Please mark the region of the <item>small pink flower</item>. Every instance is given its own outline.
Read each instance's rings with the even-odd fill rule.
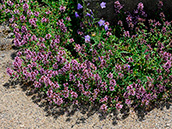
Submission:
[[[50,34],[46,34],[45,38],[48,39],[52,38],[51,37],[51,35]]]
[[[19,14],[21,12],[19,10],[15,9],[14,12],[14,14]]]
[[[23,15],[21,15],[20,18],[21,22],[25,22],[23,21],[27,18]]]
[[[144,94],[146,92],[144,87],[142,86],[140,89],[140,93]]]
[[[106,76],[111,79],[113,78],[113,74],[111,72]]]
[[[126,92],[123,94],[124,98],[128,98],[129,94],[128,96],[128,92]]]
[[[11,24],[14,20],[14,18],[10,18],[9,21]]]
[[[91,88],[90,87],[90,86],[87,82],[85,85],[86,90],[87,89]]]
[[[23,53],[19,51],[18,53],[17,51],[17,56],[21,56],[22,54]]]
[[[119,19],[118,24],[119,26],[123,26],[123,22],[120,20]]]
[[[117,71],[121,71],[122,67],[121,69],[121,65],[117,64],[116,66],[115,64],[115,68]]]
[[[142,2],[140,2],[137,7],[138,10],[143,10],[144,6]]]
[[[132,88],[129,92],[129,96],[130,95],[134,96],[135,94],[134,88],[133,90]]]
[[[114,2],[114,5],[116,13],[121,13],[119,11],[123,8],[123,4],[122,6],[119,1],[115,1],[117,2]]]
[[[15,4],[9,0],[8,2],[7,0],[7,4],[10,6],[13,6]]]
[[[40,37],[39,40],[40,42],[44,42],[46,40],[42,37]]]
[[[14,42],[15,46],[18,46],[16,47],[21,46],[21,42],[17,39],[15,37]]]
[[[21,27],[21,32],[24,33],[28,32],[27,31],[27,28],[24,26]]]
[[[37,81],[34,81],[34,85],[37,89],[38,88],[41,86],[41,83]]]
[[[163,2],[161,1],[159,1],[158,6],[158,8],[162,8],[163,4]]]
[[[71,97],[77,98],[78,96],[78,94],[77,93],[72,91],[71,93]]]
[[[44,16],[41,20],[42,24],[44,21],[45,23],[50,21],[48,20],[50,19],[46,19]]]
[[[105,110],[106,112],[107,108],[106,104],[103,104],[100,108],[101,110]]]
[[[82,49],[81,48],[80,44],[76,44],[74,50],[75,48],[76,52],[78,52]]]
[[[88,96],[92,93],[89,91],[85,91],[82,93],[86,96]]]
[[[167,69],[171,68],[172,64],[171,66],[171,61],[169,59],[164,65],[163,67],[166,69]]]
[[[109,87],[110,91],[114,91],[114,87],[112,86]]]
[[[36,25],[36,23],[34,19],[29,19],[29,23],[32,25]]]
[[[108,31],[106,34],[108,36],[112,35],[112,33]]]
[[[39,16],[39,12],[34,12],[35,17],[38,17]]]
[[[69,16],[67,17],[66,18],[67,21],[71,21],[71,19]]]
[[[124,31],[124,36],[126,37],[130,37],[130,35],[129,31]]]
[[[120,78],[124,77],[124,74],[120,73],[118,73],[118,74]]]
[[[27,14],[30,18],[30,16],[34,14],[33,13],[30,9],[27,11]]]
[[[132,18],[129,14],[126,19],[127,23],[132,22]]]
[[[78,105],[78,100],[74,100],[73,103],[73,104]]]
[[[53,63],[53,67],[54,69],[58,69],[57,61],[54,65]]]
[[[12,75],[14,71],[9,68],[7,68],[7,73],[9,76],[13,76]]]
[[[23,6],[24,11],[25,11],[26,13],[27,9],[29,9],[29,5],[26,3],[24,3]]]
[[[60,6],[60,11],[63,12],[67,9],[66,8],[65,6]]]
[[[116,108],[117,110],[122,109],[123,105],[122,106],[119,102],[117,105],[116,103]]]
[[[127,90],[129,90],[133,88],[133,85],[129,85],[128,87],[127,85]]]
[[[163,12],[160,13],[160,17],[166,18],[165,17],[165,16]]]
[[[45,11],[46,14],[50,14],[51,12],[49,9],[46,13]]]
[[[74,42],[74,39],[72,38],[70,39],[69,40],[70,43]]]
[[[111,79],[110,81],[110,85],[111,85],[115,86],[116,84],[116,83],[115,79]]]
[[[131,103],[131,100],[127,99],[126,99],[125,103],[128,105],[132,104]]]
[[[34,36],[31,36],[31,40],[34,41],[38,40],[37,39],[36,35],[32,35]]]

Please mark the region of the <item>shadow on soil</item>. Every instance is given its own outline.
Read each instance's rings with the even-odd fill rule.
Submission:
[[[118,124],[117,121],[118,120],[123,120],[127,118],[129,116],[130,112],[130,108],[128,107],[124,107],[120,112],[116,111],[113,111],[109,113],[103,113],[99,110],[100,106],[101,105],[95,105],[89,106],[86,104],[81,104],[81,106],[76,106],[72,105],[67,107],[63,107],[63,108],[51,105],[50,105],[46,99],[46,94],[43,92],[39,91],[35,89],[31,82],[23,82],[18,80],[14,81],[13,82],[10,78],[7,83],[4,84],[4,87],[8,88],[6,89],[12,88],[16,88],[16,85],[19,84],[24,92],[25,92],[27,96],[31,96],[32,97],[32,101],[35,103],[46,112],[46,116],[53,116],[56,120],[59,116],[67,114],[66,115],[66,122],[70,122],[72,120],[72,116],[78,111],[84,115],[88,116],[86,117],[84,117],[82,116],[76,120],[75,124],[70,127],[72,128],[76,125],[81,123],[85,123],[87,119],[96,113],[97,114],[99,114],[99,119],[100,121],[104,119],[106,119],[107,116],[109,116],[113,122],[111,123],[114,125]],[[137,116],[139,121],[143,121],[146,114],[155,108],[162,110],[166,107],[168,109],[170,108],[172,101],[172,100],[171,100],[167,102],[163,101],[157,102],[145,109],[137,108],[134,110]],[[119,118],[119,114],[121,114],[120,116]]]
[[[31,96],[33,102],[35,103],[46,112],[46,116],[53,116],[56,120],[59,116],[67,114],[66,115],[66,122],[70,122],[72,119],[73,121],[72,116],[78,111],[85,116],[85,115],[88,117],[84,117],[82,116],[76,120],[75,124],[70,127],[72,128],[76,125],[81,123],[85,123],[89,117],[93,116],[95,114],[99,114],[99,119],[100,121],[106,119],[107,115],[113,121],[112,124],[114,125],[118,124],[117,121],[117,120],[121,120],[125,119],[129,116],[130,112],[130,108],[125,106],[123,108],[120,112],[113,110],[112,112],[108,113],[103,113],[99,110],[100,106],[101,105],[95,105],[89,106],[88,104],[84,104],[84,103],[79,106],[75,106],[73,105],[66,107],[61,108],[56,106],[50,105],[46,99],[46,94],[43,92],[36,90],[32,84],[34,83],[30,82],[26,82],[19,80],[15,80],[9,79],[3,86],[8,89],[15,88],[18,84],[24,92],[25,92],[27,96]],[[171,98],[170,101],[166,102],[165,101],[157,102],[153,104],[147,108],[141,109],[142,108],[137,108],[134,110],[137,116],[139,121],[143,121],[146,114],[155,108],[161,109],[162,111],[165,106],[168,110],[170,107],[172,102]],[[16,55],[16,53],[12,53],[11,56],[12,59],[14,59]],[[119,115],[120,113],[120,117]]]

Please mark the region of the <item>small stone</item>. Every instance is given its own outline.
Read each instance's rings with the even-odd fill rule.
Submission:
[[[11,31],[9,27],[7,26],[5,26],[5,28],[7,31]]]
[[[5,56],[5,54],[2,54],[0,55],[3,59]]]
[[[25,126],[23,124],[19,126],[22,128]]]
[[[4,26],[0,26],[0,32],[1,32],[6,28]]]
[[[7,37],[10,38],[15,34],[13,33],[9,33]]]
[[[170,124],[168,123],[166,123],[166,127],[170,127]]]

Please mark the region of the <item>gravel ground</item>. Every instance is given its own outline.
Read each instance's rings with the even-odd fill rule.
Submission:
[[[129,111],[119,112],[113,112],[113,113],[101,116],[100,113],[95,106],[91,108],[86,106],[82,106],[78,108],[73,107],[73,106],[63,109],[58,108],[49,106],[44,98],[44,94],[33,89],[33,87],[29,84],[11,80],[6,73],[6,67],[12,67],[12,63],[16,54],[17,50],[13,48],[9,45],[8,47],[4,47],[5,49],[0,50],[0,129],[18,129],[22,128],[29,129],[74,129],[126,129],[172,129],[172,100],[169,102],[157,102],[156,106],[153,107],[150,111],[138,110],[135,111],[131,109]],[[12,44],[12,39],[9,38],[5,39],[1,39],[4,37],[0,37],[0,41],[9,40],[9,44]],[[7,44],[7,42],[4,43]]]

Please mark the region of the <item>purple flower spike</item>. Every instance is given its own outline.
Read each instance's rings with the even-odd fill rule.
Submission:
[[[105,8],[106,8],[106,3],[104,2],[103,1],[100,5],[102,9]]]
[[[100,27],[101,26],[104,25],[105,21],[101,19],[98,23]]]
[[[93,16],[93,13],[91,9],[90,8],[90,12]]]
[[[101,61],[101,59],[102,58],[98,57],[99,61]]]
[[[90,42],[90,36],[88,35],[85,36],[85,41],[86,43]]]
[[[76,18],[79,17],[78,13],[76,12],[75,11],[75,16]]]
[[[108,25],[103,26],[105,27],[105,31],[109,30],[108,29]]]
[[[87,12],[86,16],[92,17],[91,16],[91,14]]]
[[[78,2],[77,9],[79,10],[83,8],[83,6],[79,3]]]

